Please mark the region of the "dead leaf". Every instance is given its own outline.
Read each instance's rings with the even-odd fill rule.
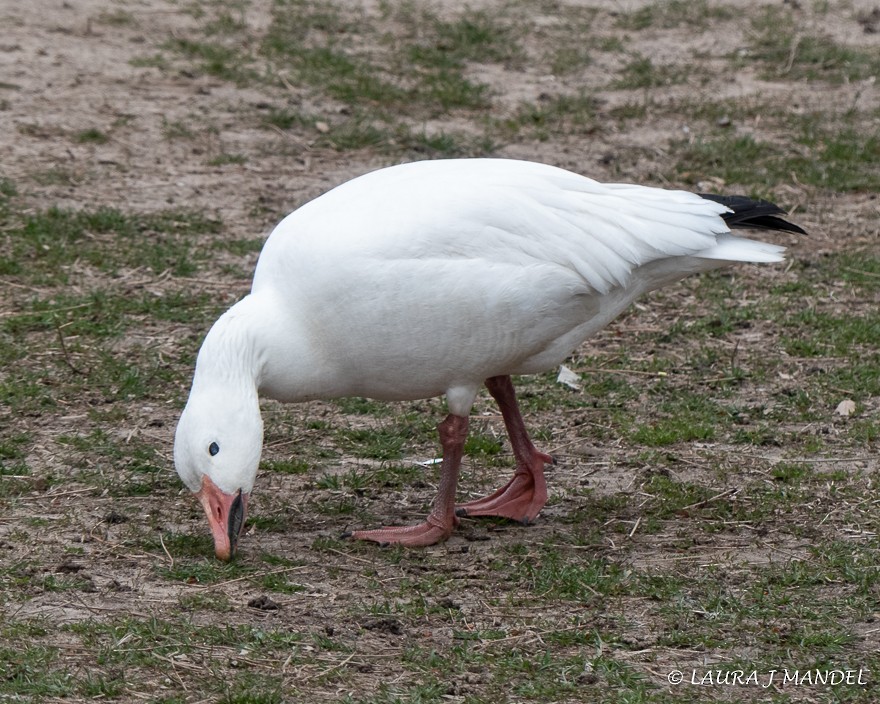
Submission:
[[[856,406],[855,402],[849,399],[845,399],[839,403],[835,410],[835,414],[845,417],[852,415],[856,410]]]
[[[561,383],[575,390],[580,390],[581,386],[580,382],[581,380],[580,376],[564,365],[561,365],[557,379],[557,383]]]

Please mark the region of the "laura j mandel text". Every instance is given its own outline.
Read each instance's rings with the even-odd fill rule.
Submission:
[[[765,672],[737,670],[693,670],[688,671],[672,670],[666,677],[671,684],[685,684],[701,686],[734,685],[748,685],[766,688],[774,686],[857,685],[866,685],[868,681],[869,671],[864,669],[850,670],[806,670],[772,669]]]

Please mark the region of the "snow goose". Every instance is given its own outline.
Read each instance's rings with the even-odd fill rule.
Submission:
[[[739,197],[708,196],[627,184],[606,184],[545,164],[503,159],[464,159],[417,162],[381,169],[346,182],[289,214],[272,232],[259,257],[250,294],[224,313],[209,331],[198,354],[190,396],[177,426],[173,459],[183,483],[198,496],[206,511],[218,558],[228,560],[234,555],[260,460],[263,430],[258,398],[263,395],[286,403],[354,395],[383,400],[413,400],[446,394],[449,415],[438,425],[442,454],[438,492],[429,516],[420,525],[354,531],[352,538],[411,546],[430,545],[449,537],[460,516],[497,516],[532,522],[548,499],[543,468],[552,459],[533,446],[518,408],[510,375],[539,373],[559,365],[583,341],[608,324],[642,294],[694,273],[736,262],[780,262],[783,247],[733,236],[731,226],[803,232],[778,216],[785,213],[772,203]],[[483,383],[499,405],[517,464],[512,480],[491,495],[456,507],[455,496],[471,406]]]

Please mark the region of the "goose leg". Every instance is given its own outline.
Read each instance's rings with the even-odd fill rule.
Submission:
[[[488,496],[460,505],[455,512],[459,516],[499,516],[526,523],[533,521],[547,501],[547,492],[543,469],[545,464],[555,462],[551,456],[538,451],[530,440],[518,406],[513,385],[509,376],[497,376],[485,380],[486,387],[499,405],[517,464],[513,478],[504,486]]]
[[[402,527],[387,527],[378,529],[354,531],[347,536],[355,539],[376,541],[381,544],[398,544],[410,547],[428,546],[443,541],[449,537],[458,521],[455,512],[455,494],[465,441],[468,430],[468,417],[450,414],[438,426],[443,453],[440,474],[440,482],[433,508],[425,522],[414,526]]]

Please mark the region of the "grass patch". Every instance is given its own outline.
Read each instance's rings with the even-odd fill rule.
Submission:
[[[76,134],[76,141],[80,143],[105,144],[109,141],[109,137],[102,131],[96,128],[91,128],[81,131]]]
[[[812,81],[819,80],[836,83],[861,81],[880,73],[880,59],[874,51],[841,44],[828,36],[807,34],[799,30],[791,14],[768,6],[753,22],[753,40],[750,47],[750,58],[763,62],[767,79],[804,80]]]
[[[866,352],[870,354],[873,346],[880,337],[880,315],[855,316],[831,314],[810,308],[795,313],[789,320],[788,325],[791,329],[800,331],[797,338],[790,338],[785,345],[789,353],[801,356],[847,355],[867,346]]]
[[[646,90],[685,82],[688,76],[688,71],[669,65],[655,65],[650,57],[637,56],[625,65],[619,77],[611,84],[614,89],[642,89]]]
[[[144,496],[158,494],[171,488],[170,478],[165,472],[156,449],[150,445],[128,442],[113,436],[103,429],[96,429],[85,435],[66,435],[58,437],[58,444],[68,449],[71,464],[81,469],[93,485],[101,487],[107,494],[114,496]],[[99,458],[101,465],[112,464],[113,470],[111,474],[109,467],[101,466],[98,472],[90,472],[86,457]],[[116,393],[131,396],[125,392],[133,390],[123,386]]]
[[[71,683],[68,675],[59,664],[59,651],[55,648],[30,644],[21,648],[11,647],[0,647],[0,693],[17,697],[65,697],[76,694],[76,685]]]
[[[66,284],[70,282],[68,262],[79,260],[107,274],[115,275],[123,268],[149,267],[156,275],[168,271],[177,276],[192,275],[196,270],[196,260],[203,258],[193,246],[193,238],[198,235],[216,233],[221,226],[219,221],[197,213],[176,211],[145,215],[130,215],[113,208],[103,207],[90,211],[78,211],[51,207],[45,211],[16,218],[8,216],[4,230],[0,270],[32,284],[47,285]]]
[[[207,162],[211,166],[222,166],[232,164],[244,164],[247,160],[247,156],[240,154],[232,154],[224,152],[212,158]]]
[[[514,548],[507,563],[501,560],[494,567],[507,570],[518,584],[534,594],[547,598],[577,601],[588,605],[596,599],[618,595],[624,592],[627,576],[620,566],[610,561],[600,558],[571,561],[557,550],[547,547],[538,556],[530,552],[518,555],[519,550]]]
[[[370,149],[413,152],[441,156],[485,154],[494,148],[492,134],[468,138],[447,132],[428,135],[420,126],[425,119],[452,112],[481,113],[492,106],[490,87],[467,76],[467,67],[485,61],[511,66],[521,65],[525,59],[516,25],[483,11],[465,9],[451,18],[412,8],[385,9],[383,18],[367,18],[363,13],[337,3],[317,3],[300,0],[278,0],[274,5],[271,24],[256,42],[247,37],[248,27],[221,11],[207,24],[201,36],[177,37],[164,45],[165,52],[188,61],[199,71],[239,85],[257,83],[272,87],[283,83],[309,86],[315,94],[344,106],[349,118],[337,121],[325,115],[310,115],[294,108],[273,108],[261,118],[265,124],[284,130],[297,129],[309,131],[316,143],[342,151]],[[193,139],[192,127],[178,121],[164,124],[167,139]],[[142,60],[143,65],[171,66],[163,56]],[[350,39],[364,33],[374,37],[368,48]],[[391,36],[402,31],[404,39]]]
[[[410,58],[425,66],[435,66],[443,68],[459,68],[463,62],[488,63],[502,63],[522,60],[523,53],[519,43],[519,33],[512,24],[506,24],[500,18],[482,10],[467,10],[450,21],[434,17],[429,25],[433,31],[427,37],[428,41],[410,48]]]
[[[872,166],[880,156],[880,136],[876,129],[865,131],[850,127],[834,132],[821,127],[813,118],[802,123],[802,130],[793,147],[785,147],[757,140],[749,135],[726,135],[706,138],[683,147],[677,168],[679,174],[695,180],[713,175],[733,184],[755,184],[761,192],[767,192],[778,184],[790,181],[792,174],[802,183],[837,192],[870,192],[880,187],[880,177]]]
[[[183,38],[174,38],[165,45],[166,49],[196,61],[200,70],[212,76],[239,84],[244,85],[255,78],[255,73],[242,63],[242,53],[235,47],[225,46],[217,42],[200,41]]]
[[[723,5],[710,5],[707,0],[660,0],[648,4],[634,11],[618,14],[617,25],[623,29],[637,31],[648,29],[673,29],[684,25],[693,29],[704,29],[711,24],[732,18],[735,11]]]
[[[557,135],[576,133],[586,134],[596,131],[599,127],[599,121],[596,98],[585,93],[575,95],[547,96],[534,104],[521,104],[512,117],[498,121],[499,128],[510,135],[523,135],[533,136],[541,141],[546,141]]]
[[[297,475],[306,474],[311,468],[310,464],[307,460],[295,459],[290,459],[286,460],[271,460],[261,462],[260,467],[262,471],[274,472],[284,474],[292,474]]]

